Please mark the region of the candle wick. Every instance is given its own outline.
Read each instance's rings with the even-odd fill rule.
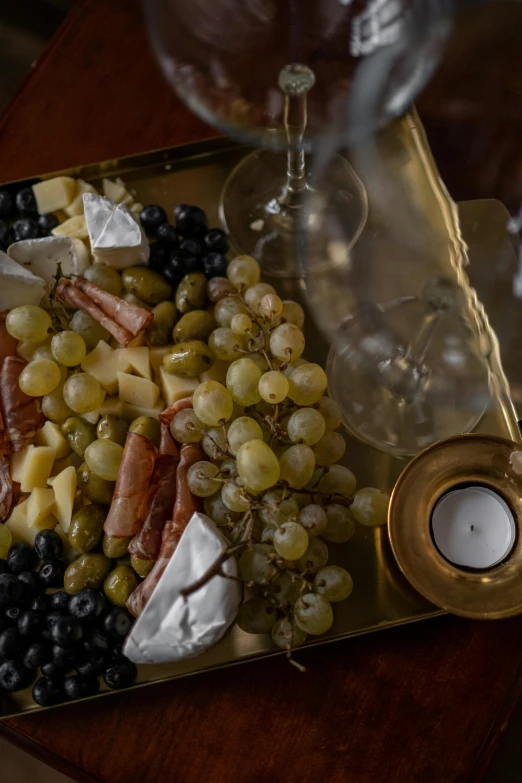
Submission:
[[[471,531],[475,530],[474,529],[474,525],[471,525],[470,528]]]

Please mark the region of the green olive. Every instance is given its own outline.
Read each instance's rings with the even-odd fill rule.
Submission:
[[[105,415],[99,421],[97,427],[97,435],[98,439],[107,439],[115,442],[123,446],[125,442],[128,430],[128,424],[124,419],[111,415]]]
[[[207,281],[204,273],[188,273],[181,281],[176,291],[175,300],[176,306],[179,312],[185,313],[191,310],[203,308],[207,298],[206,289]]]
[[[169,344],[171,337],[171,332],[176,320],[176,305],[171,301],[164,301],[153,308],[152,312],[154,316],[154,320],[150,327],[147,328],[145,332],[147,343],[152,346],[157,346]]]
[[[156,305],[172,296],[172,287],[163,276],[149,268],[144,266],[135,266],[124,269],[122,273],[122,280],[125,291],[138,297],[150,305]]]
[[[131,567],[131,557],[128,553],[123,556],[117,558],[116,561],[116,567],[118,568],[122,566]]]
[[[152,569],[154,565],[154,561],[145,559],[132,555],[131,558],[131,565],[134,570],[141,578],[145,578],[149,574]]]
[[[122,297],[123,300],[129,303],[146,310],[150,312],[152,310],[151,306],[141,299],[132,293],[125,293]]]
[[[172,334],[174,342],[177,343],[189,340],[196,340],[207,341],[211,333],[216,327],[215,321],[211,313],[205,310],[192,310],[182,316],[174,328]]]
[[[90,502],[103,505],[110,505],[114,493],[115,483],[101,478],[91,472],[86,462],[83,462],[77,471],[77,487]]]
[[[102,545],[103,552],[108,558],[115,559],[125,556],[127,553],[129,544],[133,537],[115,537],[105,534],[103,538]]]
[[[161,425],[158,419],[146,416],[140,416],[132,421],[129,427],[129,432],[133,432],[143,436],[150,440],[158,449],[160,445],[161,431]]]
[[[101,540],[103,533],[103,526],[106,516],[106,512],[99,506],[94,504],[90,504],[83,507],[73,515],[68,532],[68,539],[73,548],[82,554],[86,553],[93,549]]]
[[[106,576],[109,572],[111,567],[111,560],[103,554],[90,552],[86,554],[81,555],[67,567],[64,576],[64,589],[68,594],[73,595],[86,588],[100,589]]]
[[[138,582],[136,574],[132,568],[126,564],[118,567],[109,573],[105,579],[103,585],[104,592],[109,601],[117,606],[124,607],[131,593],[136,589]]]
[[[96,438],[96,426],[77,416],[70,416],[61,426],[62,432],[73,451],[83,458],[86,449]]]
[[[85,278],[104,290],[116,296],[120,294],[122,287],[121,277],[118,271],[113,267],[108,266],[103,263],[95,263],[87,268],[83,274]]]
[[[215,357],[208,345],[200,340],[190,340],[185,342],[179,343],[169,350],[163,357],[163,365],[168,373],[191,377],[196,377],[210,368],[215,363]]]

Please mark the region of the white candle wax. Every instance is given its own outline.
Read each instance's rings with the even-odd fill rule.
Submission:
[[[441,554],[452,564],[479,569],[489,568],[501,562],[511,551],[515,538],[515,521],[507,503],[496,492],[478,485],[453,490],[444,495],[434,508],[431,519],[433,539]]]

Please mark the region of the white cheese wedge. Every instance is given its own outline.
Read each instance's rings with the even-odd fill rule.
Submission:
[[[24,240],[11,244],[8,249],[8,254],[10,258],[35,275],[43,279],[48,286],[52,286],[57,270],[57,266],[60,262],[63,275],[81,275],[89,265],[89,258],[85,247],[82,242],[64,236],[62,237],[51,236],[38,239]]]
[[[126,358],[135,372],[142,377],[151,380],[151,367],[149,355],[149,349],[146,345],[140,347],[136,347],[124,349]]]
[[[45,487],[50,476],[55,456],[55,452],[53,448],[46,446],[35,446],[28,454],[24,462],[20,483],[22,492],[30,492],[36,487]]]
[[[45,281],[14,261],[4,252],[0,250],[0,312],[22,305],[30,304],[39,305],[45,294]]]
[[[70,218],[62,223],[52,230],[52,236],[64,236],[81,240],[87,240],[89,237],[85,217],[84,215],[79,215]]]
[[[144,610],[134,625],[124,645],[124,654],[134,662],[151,664],[172,662],[199,655],[218,641],[234,621],[241,599],[241,588],[238,582],[217,575],[203,587],[186,598],[179,593],[182,589],[195,582],[216,559],[227,542],[212,520],[203,514],[194,513],[174,553]],[[223,566],[223,570],[232,577],[237,577],[237,564],[235,558],[230,558]]]
[[[67,456],[70,451],[70,447],[61,430],[58,424],[48,420],[41,429],[37,431],[35,438],[35,444],[38,446],[46,446],[54,449],[55,453],[55,458],[60,459]]]
[[[97,193],[96,188],[88,183],[81,179],[77,179],[77,194],[71,203],[64,210],[68,217],[72,217],[84,214],[83,193]]]
[[[167,405],[171,405],[175,402],[183,398],[192,394],[198,386],[200,382],[198,378],[190,378],[178,375],[168,373],[164,367],[159,367],[159,374],[160,384],[163,396]]]
[[[67,533],[69,529],[71,520],[77,484],[76,479],[76,471],[73,465],[67,467],[56,476],[48,480],[48,484],[52,486],[55,494],[55,500],[53,512],[60,524],[63,531]]]
[[[149,256],[149,245],[145,234],[132,213],[125,204],[117,204],[99,195],[87,193],[83,195],[84,203],[85,217],[92,249],[96,260],[117,268],[147,263]]]
[[[36,201],[39,214],[45,214],[64,209],[70,205],[74,198],[78,188],[77,181],[71,177],[59,176],[33,185],[33,191]]]
[[[161,396],[152,407],[143,407],[127,402],[122,402],[121,417],[130,423],[135,419],[141,416],[145,416],[154,418],[158,418],[160,413],[165,410],[166,404]]]
[[[131,368],[130,362],[126,359],[126,353],[124,349],[113,350],[103,339],[84,359],[81,364],[83,370],[97,379],[110,396],[117,393],[118,389],[118,372],[124,373],[130,372]]]
[[[153,408],[157,401],[160,395],[160,390],[158,386],[150,380],[129,374],[118,372],[117,375],[118,378],[119,396],[121,400],[144,408]]]

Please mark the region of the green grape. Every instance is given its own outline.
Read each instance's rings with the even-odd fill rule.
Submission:
[[[228,279],[235,289],[240,290],[254,285],[259,282],[261,271],[258,262],[252,257],[248,255],[239,255],[229,263],[226,271]]]
[[[234,333],[234,334],[238,335],[243,336],[250,332],[252,328],[252,322],[251,318],[247,315],[239,313],[239,314],[233,316],[230,327]]]
[[[222,426],[210,428],[203,437],[201,443],[203,449],[206,455],[212,460],[217,461],[224,459],[228,450],[227,431],[228,427],[225,427],[225,432]]]
[[[342,417],[341,409],[338,403],[330,397],[324,396],[319,400],[319,411],[325,420],[326,430],[335,430],[341,425]]]
[[[261,598],[253,598],[246,601],[240,606],[236,620],[238,626],[247,633],[252,634],[260,634],[270,632],[274,625],[277,619],[277,614],[276,609],[272,606],[268,600]]]
[[[252,440],[262,440],[262,433],[261,428],[255,420],[246,416],[242,416],[231,423],[228,433],[229,451],[235,456],[238,452],[240,447],[245,443]]]
[[[289,363],[285,363],[285,368],[283,371],[283,373],[288,380],[292,372],[296,368],[305,365],[309,364],[309,362],[302,358],[296,360]]]
[[[321,595],[311,593],[307,593],[300,598],[296,603],[294,609],[294,616],[296,624],[305,632],[312,635],[320,635],[327,632],[331,627],[333,623],[333,611],[331,606],[327,600]]]
[[[248,310],[240,299],[236,296],[225,296],[216,303],[214,310],[214,317],[218,326],[230,328],[233,317],[238,314],[249,315]]]
[[[63,365],[67,367],[72,367],[80,364],[85,357],[87,352],[85,342],[81,336],[73,331],[63,331],[53,336],[51,344],[51,350],[55,360]]]
[[[345,543],[353,537],[355,530],[355,522],[348,508],[339,504],[333,503],[325,507],[327,518],[327,526],[322,535],[326,540],[335,543]]]
[[[87,413],[95,410],[100,407],[103,402],[105,394],[98,380],[86,373],[75,373],[68,378],[63,387],[63,396],[66,403],[75,413]]]
[[[327,527],[327,516],[325,510],[319,504],[309,504],[300,509],[298,520],[310,537],[314,537],[323,533]]]
[[[280,465],[280,479],[287,482],[289,486],[295,489],[301,489],[311,480],[315,466],[315,459],[313,451],[309,446],[302,444],[297,444],[287,449],[281,456],[279,461]]]
[[[300,492],[294,492],[292,496],[296,503],[299,509],[301,509],[305,506],[309,504],[314,502],[311,494],[307,492],[298,493]]]
[[[248,358],[256,364],[264,374],[269,368],[268,362],[263,354],[258,352],[253,352],[249,354]]]
[[[286,650],[291,650],[300,646],[306,641],[307,635],[295,622],[285,618],[280,618],[274,625],[271,632],[273,642],[278,648]]]
[[[84,458],[90,470],[97,476],[108,481],[116,481],[123,454],[123,447],[120,445],[108,439],[96,439],[85,448]]]
[[[108,266],[102,263],[95,263],[87,268],[83,274],[85,278],[104,290],[114,295],[118,296],[123,288],[121,276],[117,270],[113,267]]]
[[[48,345],[43,345],[37,348],[34,352],[32,356],[31,361],[43,359],[49,360],[55,363],[58,362],[52,352],[50,344]],[[59,364],[60,374],[61,378],[60,385],[62,388],[64,383],[68,376],[68,368],[64,366]]]
[[[296,560],[295,565],[301,571],[313,574],[325,566],[328,561],[329,554],[327,545],[321,537],[314,537],[309,540],[309,544],[303,555]]]
[[[278,528],[278,527],[274,525],[269,524],[263,526],[261,533],[261,542],[264,543],[273,544],[274,536]]]
[[[326,374],[322,368],[318,365],[313,363],[308,363],[297,367],[292,370],[288,377],[290,387],[288,397],[299,406],[309,406],[319,402],[327,386],[327,379]]]
[[[227,526],[236,522],[240,519],[240,513],[232,511],[224,504],[221,493],[221,487],[220,490],[210,497],[204,497],[204,511],[215,523],[219,527]]]
[[[263,507],[259,509],[259,515],[261,520],[264,524],[278,526],[290,520],[297,520],[299,509],[293,495],[288,496],[282,499],[282,492],[278,491],[269,491],[264,494],[262,498]]]
[[[276,598],[282,603],[287,603],[292,607],[301,595],[304,583],[302,576],[290,570],[285,570],[280,572],[271,582],[271,587]]]
[[[356,479],[353,473],[346,467],[339,465],[334,465],[328,468],[328,472],[321,478],[317,486],[318,491],[328,494],[338,494],[346,497],[350,497],[354,494],[356,487]]]
[[[375,488],[367,487],[359,490],[355,493],[350,510],[355,520],[360,524],[365,526],[374,527],[386,524],[389,503],[390,499],[388,495]]]
[[[262,371],[255,362],[248,358],[242,358],[233,362],[227,370],[226,383],[227,388],[231,394],[234,401],[243,406],[253,405],[259,402],[261,398],[258,388],[260,379],[262,376]]]
[[[293,324],[282,324],[272,331],[270,338],[270,351],[274,357],[283,361],[295,360],[300,357],[303,352],[305,345],[305,341],[304,336],[301,330]]]
[[[271,579],[275,574],[276,570],[270,559],[275,555],[275,551],[273,547],[265,544],[255,544],[252,548],[246,549],[239,558],[238,566],[240,577],[247,582],[252,582],[258,584],[264,583]]]
[[[300,408],[290,416],[286,429],[290,440],[295,443],[304,443],[311,446],[317,443],[323,436],[325,432],[325,423],[321,414],[316,410],[312,408]]]
[[[6,317],[5,324],[8,333],[17,340],[24,341],[42,342],[46,337],[51,325],[51,319],[47,312],[43,309],[35,305],[21,305],[9,311]]]
[[[218,467],[212,463],[207,461],[200,461],[193,464],[189,469],[187,473],[187,482],[190,492],[197,497],[207,497],[212,495],[220,489],[220,482],[215,480],[215,477],[219,471]]]
[[[282,300],[283,307],[281,315],[282,319],[287,322],[293,324],[299,328],[302,329],[304,325],[305,316],[303,308],[296,302],[292,300]]]
[[[272,285],[265,283],[257,283],[249,287],[244,294],[244,299],[246,304],[256,315],[260,316],[260,303],[262,299],[266,294],[271,293],[275,294],[276,292]]]
[[[225,277],[215,277],[208,280],[207,287],[207,295],[210,302],[216,303],[229,294],[233,293],[234,289],[229,280]]]
[[[283,401],[287,396],[289,389],[289,383],[284,374],[278,371],[268,371],[263,374],[259,381],[258,388],[261,398],[268,403],[277,404]]]
[[[235,478],[238,476],[237,465],[235,460],[231,458],[226,458],[220,463],[219,468],[220,475],[226,478]]]
[[[219,327],[211,333],[208,342],[209,346],[216,358],[225,361],[232,361],[241,357],[241,350],[244,350],[244,338],[233,332],[231,328],[225,327]]]
[[[305,529],[297,522],[288,521],[279,527],[274,536],[274,546],[278,554],[282,557],[288,560],[296,560],[302,556],[307,550],[309,543],[309,538]]]
[[[262,298],[259,305],[260,314],[265,317],[272,318],[276,317],[282,314],[283,310],[283,302],[277,294],[267,293]]]
[[[69,329],[77,333],[83,338],[88,350],[94,349],[100,340],[108,342],[111,336],[108,330],[100,324],[87,313],[81,310],[77,310],[74,314],[70,322]]]
[[[237,466],[239,475],[245,482],[247,486],[256,492],[265,490],[277,483],[279,479],[280,471],[279,463],[275,454],[266,443],[259,439],[255,439],[243,444],[239,449],[236,456]]]
[[[239,486],[236,478],[235,482],[229,482],[224,484],[221,493],[222,499],[225,506],[232,511],[239,512],[246,512],[251,505],[244,487]]]
[[[314,582],[315,591],[320,595],[324,596],[329,602],[338,602],[346,600],[352,592],[353,588],[353,581],[351,576],[345,569],[334,565],[323,567],[319,570],[315,577]]]
[[[205,425],[213,427],[224,421],[226,422],[231,417],[233,409],[233,401],[232,396],[228,390],[219,382],[210,380],[202,383],[197,387],[193,395],[193,407],[197,416]]]
[[[321,466],[329,466],[339,461],[343,456],[346,449],[346,443],[342,435],[328,430],[319,441],[314,444],[313,449],[315,456],[316,465]]]
[[[56,362],[48,359],[37,359],[27,364],[23,369],[19,377],[19,388],[26,394],[30,396],[42,396],[53,392],[61,382],[61,372]]]
[[[49,394],[43,396],[41,403],[43,413],[46,418],[56,423],[61,423],[74,414],[73,412],[65,402],[63,396],[63,383],[60,383],[56,389]]]
[[[10,548],[12,543],[12,535],[10,529],[4,524],[0,523],[0,559],[7,559]]]
[[[180,411],[175,415],[170,424],[170,431],[175,440],[181,443],[193,443],[200,442],[203,437],[203,432],[204,426],[197,416],[192,408],[187,408]]]

